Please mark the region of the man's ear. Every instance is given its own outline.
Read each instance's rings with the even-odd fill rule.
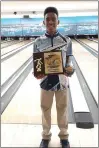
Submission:
[[[60,22],[58,19],[58,26]]]
[[[45,21],[43,19],[43,23],[45,26]]]

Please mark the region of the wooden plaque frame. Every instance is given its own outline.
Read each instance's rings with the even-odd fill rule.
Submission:
[[[33,53],[33,60],[34,70],[34,74],[35,76],[39,76],[41,74],[47,75],[58,74],[63,74],[63,66],[62,51],[60,50],[54,50],[56,51],[51,51],[43,52]]]

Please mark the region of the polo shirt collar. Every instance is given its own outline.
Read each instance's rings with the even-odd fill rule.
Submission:
[[[59,35],[59,34],[58,30],[54,35],[51,35],[47,32],[46,31],[45,36],[50,37],[55,37]]]

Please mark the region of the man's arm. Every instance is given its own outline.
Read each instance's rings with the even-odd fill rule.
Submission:
[[[66,67],[64,68],[65,72],[65,73],[67,76],[71,76],[74,72],[75,70],[73,66],[72,59],[72,43],[70,37],[69,39],[67,48],[66,57]]]
[[[72,60],[71,56],[66,56],[66,67],[73,65],[72,64]]]

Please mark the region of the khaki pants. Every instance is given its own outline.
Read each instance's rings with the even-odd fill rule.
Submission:
[[[67,89],[60,91],[48,91],[41,89],[41,101],[42,117],[42,124],[43,128],[42,137],[44,139],[50,139],[51,137],[51,131],[50,133],[51,125],[51,107],[52,107],[54,92],[55,94],[56,101],[57,117],[58,126],[60,130],[58,137],[59,135],[60,139],[68,139],[68,135],[67,131],[68,127],[67,112],[67,106],[68,102],[67,97],[68,99],[67,94]]]

